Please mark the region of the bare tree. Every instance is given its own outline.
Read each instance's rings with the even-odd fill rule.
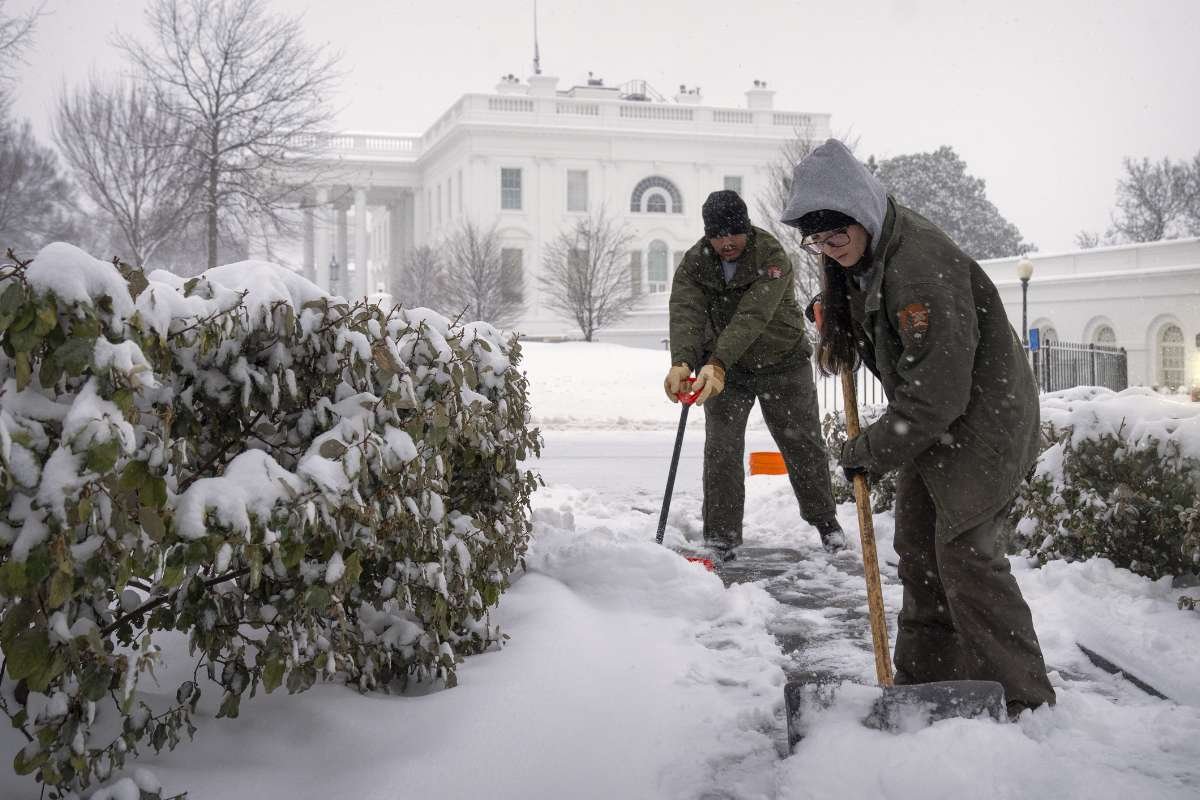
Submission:
[[[11,96],[10,85],[15,78],[16,66],[24,61],[21,47],[30,45],[25,40],[31,36],[44,7],[44,2],[22,14],[12,15],[8,13],[8,0],[0,0],[0,116],[6,116],[9,110]]]
[[[446,295],[447,311],[460,312],[468,319],[486,321],[498,326],[505,326],[515,322],[524,309],[524,295],[523,278],[519,265],[505,264],[498,236],[494,228],[484,231],[468,221],[450,235],[444,245],[447,255],[446,280]]]
[[[307,174],[333,115],[328,99],[336,92],[338,55],[304,43],[301,18],[270,14],[265,0],[150,0],[146,14],[152,37],[148,44],[121,36],[117,41],[183,126],[195,134],[195,160],[201,172],[209,267],[216,265],[221,229],[240,231],[243,236],[291,232],[293,215],[288,214],[298,175]]]
[[[439,251],[428,245],[423,245],[409,251],[402,261],[400,269],[389,277],[389,292],[397,302],[407,307],[426,307],[442,312],[447,310],[446,266]]]
[[[0,251],[10,247],[19,253],[31,255],[34,250],[55,239],[77,239],[77,211],[73,188],[61,171],[55,152],[37,141],[28,122],[0,122]]]
[[[111,218],[119,232],[121,255],[142,266],[154,258],[163,244],[182,235],[190,216],[196,214],[201,184],[196,179],[199,173],[190,162],[194,159],[196,135],[177,115],[160,105],[155,96],[132,85],[117,83],[106,84],[95,78],[73,92],[64,92],[59,99],[54,122],[54,138],[82,190],[93,203]]]
[[[1150,242],[1179,235],[1182,231],[1188,194],[1189,170],[1186,162],[1174,163],[1169,158],[1153,164],[1146,157],[1139,161],[1127,158],[1123,162],[1126,175],[1117,184],[1117,211],[1113,219],[1112,234],[1121,240],[1136,242]]]
[[[1188,233],[1193,236],[1200,236],[1200,153],[1198,153],[1187,168],[1187,178],[1185,186],[1185,202],[1183,214]]]
[[[602,206],[597,212],[577,221],[573,228],[562,232],[547,245],[543,260],[543,271],[539,279],[549,308],[574,321],[588,342],[592,341],[597,330],[617,322],[631,311],[636,297],[629,275],[629,247],[634,237],[628,226],[609,214]]]
[[[795,137],[784,144],[778,157],[767,166],[768,174],[766,188],[755,201],[759,218],[757,224],[772,234],[781,244],[792,260],[798,298],[807,298],[820,291],[822,276],[818,258],[801,248],[802,235],[799,230],[779,222],[789,202],[794,168],[821,143],[813,139],[810,130],[802,127],[795,130]]]

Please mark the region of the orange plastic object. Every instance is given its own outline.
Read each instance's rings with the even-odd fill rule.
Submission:
[[[769,451],[750,452],[749,461],[750,475],[761,474],[787,474],[786,466],[781,453]]]

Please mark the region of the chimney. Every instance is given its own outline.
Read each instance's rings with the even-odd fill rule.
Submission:
[[[530,96],[543,97],[555,97],[557,93],[556,89],[559,78],[540,74],[535,74],[528,77],[529,91]]]
[[[757,79],[753,81],[753,89],[746,91],[747,108],[751,110],[769,110],[773,109],[773,102],[774,90],[768,90],[766,81],[761,81]]]
[[[496,94],[528,94],[529,87],[521,83],[519,79],[511,73],[501,76],[501,77],[495,88]]]

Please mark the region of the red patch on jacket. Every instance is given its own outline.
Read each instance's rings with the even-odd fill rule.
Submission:
[[[772,279],[777,279],[783,276],[783,272],[782,267],[771,265],[766,268],[767,276]]]
[[[925,341],[930,325],[930,310],[927,304],[921,303],[911,303],[898,311],[898,318],[900,333],[905,344],[918,345]]]

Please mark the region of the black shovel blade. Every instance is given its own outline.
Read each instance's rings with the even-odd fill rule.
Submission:
[[[990,718],[999,722],[1007,719],[1006,700],[1002,685],[994,681],[962,680],[884,687],[863,724],[872,728],[894,732],[913,730],[943,719],[956,718]],[[836,700],[837,684],[827,680],[790,680],[785,687],[785,706],[789,751],[793,750],[806,733],[808,717],[816,711],[830,708]]]
[[[923,727],[940,720],[954,718],[976,718],[989,717],[996,721],[1007,720],[1005,692],[1002,685],[995,681],[959,680],[885,687],[881,697],[875,702],[873,710],[864,722],[866,726],[894,732]]]

